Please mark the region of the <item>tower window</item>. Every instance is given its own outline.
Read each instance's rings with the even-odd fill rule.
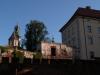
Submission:
[[[87,26],[87,30],[90,34],[92,31],[91,26]]]
[[[97,33],[100,34],[100,27],[97,28]]]
[[[92,46],[93,42],[93,38],[94,37],[90,36],[88,38],[89,45],[90,43]]]

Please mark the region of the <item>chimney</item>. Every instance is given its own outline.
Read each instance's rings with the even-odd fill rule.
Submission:
[[[90,6],[86,6],[86,9],[91,9],[91,7]]]

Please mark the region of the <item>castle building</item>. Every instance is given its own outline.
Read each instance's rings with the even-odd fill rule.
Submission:
[[[72,59],[72,52],[73,48],[64,44],[52,42],[44,42],[42,41],[40,46],[41,48],[42,57],[45,59]]]
[[[83,8],[79,7],[71,18],[60,30],[62,37],[62,43],[67,44],[68,44],[73,47],[76,48],[73,52],[75,58],[78,59],[90,60],[92,59],[99,58],[100,56],[100,10],[91,9],[88,5],[86,8]]]

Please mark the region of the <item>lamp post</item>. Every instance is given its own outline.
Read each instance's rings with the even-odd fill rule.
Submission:
[[[16,51],[18,46],[19,40],[18,39],[14,39],[14,60],[15,58],[14,63],[17,61],[15,61],[16,59]],[[19,65],[15,64],[16,65],[15,69],[16,67],[15,71],[16,69],[16,75],[17,75],[17,66]]]
[[[18,45],[18,40],[16,39],[14,39],[14,45],[13,43],[14,49],[14,60],[16,57],[16,52]]]

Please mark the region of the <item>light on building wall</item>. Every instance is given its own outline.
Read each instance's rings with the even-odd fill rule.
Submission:
[[[19,37],[19,41],[21,41],[21,39]]]
[[[17,47],[18,45],[18,40],[14,40],[14,47]]]

